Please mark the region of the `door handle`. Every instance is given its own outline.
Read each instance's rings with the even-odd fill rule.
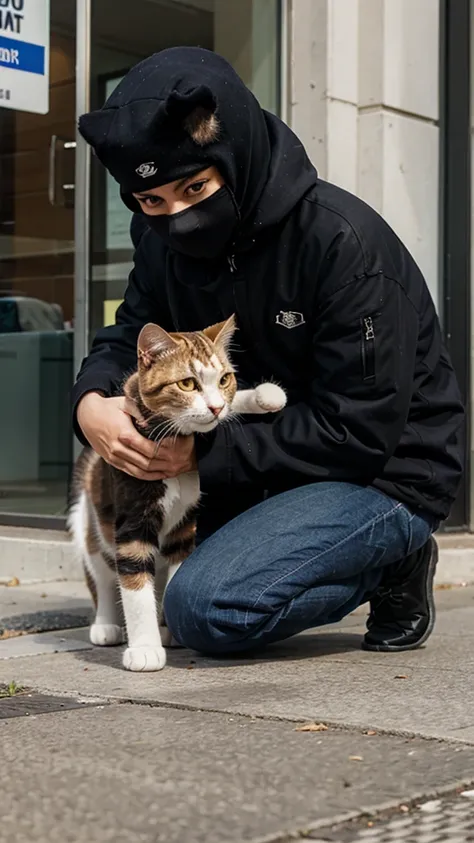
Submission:
[[[67,180],[65,175],[66,163],[64,153],[69,150],[75,150],[76,146],[76,141],[68,140],[52,134],[50,143],[49,160],[48,197],[50,204],[55,207],[74,207],[74,197],[73,192],[75,188],[75,184]]]

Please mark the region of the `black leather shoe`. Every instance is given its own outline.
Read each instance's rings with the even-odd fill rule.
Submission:
[[[435,609],[433,591],[433,581],[438,559],[438,548],[435,540],[433,536],[423,547],[400,562],[387,567],[381,585],[370,601],[371,610],[367,623],[368,630],[362,642],[362,649],[374,651],[397,652],[419,648],[427,639],[433,630],[435,619]]]

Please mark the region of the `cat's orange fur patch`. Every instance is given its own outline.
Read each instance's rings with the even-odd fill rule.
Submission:
[[[141,560],[154,555],[155,551],[155,547],[151,544],[147,542],[138,540],[128,542],[120,543],[119,548],[120,556],[136,560]]]
[[[144,588],[149,583],[153,583],[153,578],[148,574],[144,572],[139,572],[141,573],[122,575],[120,577],[120,584],[125,589],[133,591],[138,591]]]
[[[189,521],[177,527],[167,535],[166,542],[162,549],[163,556],[165,556],[166,560],[169,564],[176,564],[184,561],[184,557],[188,556],[194,549],[194,544],[196,533],[196,521]],[[168,552],[168,548],[172,548],[177,547],[173,552]]]

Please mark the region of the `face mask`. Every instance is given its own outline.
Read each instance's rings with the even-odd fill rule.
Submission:
[[[205,258],[209,259],[216,258],[224,251],[231,238],[239,219],[239,213],[232,194],[226,185],[209,197],[191,207],[172,215],[146,215],[147,224],[174,250],[188,256],[199,259]]]

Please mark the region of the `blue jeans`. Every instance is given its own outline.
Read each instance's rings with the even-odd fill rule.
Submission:
[[[205,540],[181,566],[166,591],[164,607],[168,625],[177,641],[187,647],[210,654],[223,654],[253,649],[288,637],[307,629],[338,621],[368,599],[380,585],[384,567],[400,560],[423,545],[437,526],[436,519],[427,514],[415,514],[405,505],[372,488],[337,482],[322,482],[295,489],[273,497],[242,513]]]

